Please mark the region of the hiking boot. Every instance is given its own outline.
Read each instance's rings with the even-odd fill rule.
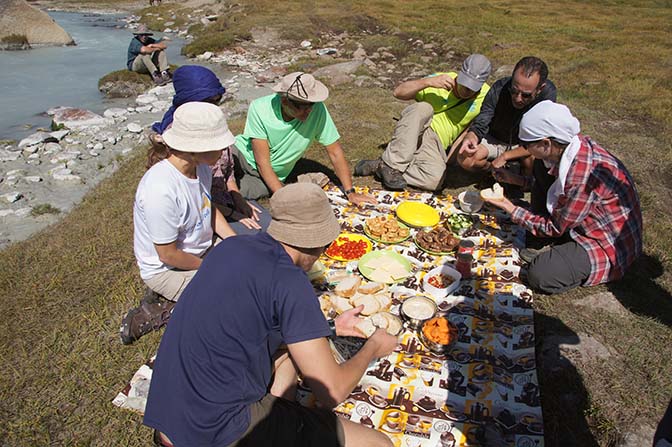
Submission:
[[[132,343],[148,333],[158,329],[165,325],[169,320],[175,303],[164,299],[157,303],[151,303],[143,302],[137,307],[130,310],[122,321],[120,329],[120,336],[123,344],[128,345]]]
[[[165,82],[161,74],[157,71],[151,75],[151,76],[155,84],[159,85],[160,86],[165,84]]]
[[[379,176],[384,187],[389,190],[404,190],[407,186],[407,184],[403,177],[402,173],[399,171],[390,167],[383,162],[381,162],[378,169],[376,173]]]
[[[354,176],[370,176],[375,174],[379,168],[379,167],[382,162],[381,158],[373,160],[360,160],[356,165],[354,169]]]
[[[149,287],[145,287],[145,290],[142,298],[141,299],[141,303],[154,304],[159,303],[165,300],[163,297]]]
[[[172,75],[169,70],[165,70],[161,72],[161,76],[164,83],[165,84],[166,84],[172,81]]]
[[[550,244],[545,246],[538,249],[532,248],[526,248],[522,249],[519,253],[520,259],[529,264],[534,259],[539,255],[551,249]]]

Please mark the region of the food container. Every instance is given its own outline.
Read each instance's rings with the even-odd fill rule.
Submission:
[[[475,213],[479,211],[482,207],[484,203],[481,197],[479,192],[473,191],[462,191],[458,196],[459,203],[462,210],[468,213]]]
[[[422,326],[425,321],[432,318],[437,313],[437,305],[431,298],[420,296],[414,296],[406,299],[400,306],[400,314],[404,320],[408,321],[408,327],[412,329],[416,329]]]
[[[429,271],[423,278],[423,290],[436,299],[441,299],[452,293],[459,288],[462,275],[455,269],[447,265],[442,265],[444,266],[437,267]],[[451,278],[454,280],[445,287],[437,287],[436,278],[440,278],[442,276]],[[435,279],[430,282],[433,277]]]
[[[433,353],[439,355],[443,355],[447,353],[451,345],[454,344],[458,336],[458,329],[444,316],[438,316],[429,320],[425,321],[418,331],[418,336],[422,344]],[[434,320],[444,319],[449,332],[449,339],[448,343],[443,344],[430,339],[425,333],[425,325],[432,324]]]

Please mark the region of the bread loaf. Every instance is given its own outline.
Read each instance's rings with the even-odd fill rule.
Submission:
[[[360,278],[356,276],[349,276],[339,282],[335,289],[335,293],[340,296],[348,298],[354,296],[361,282]]]
[[[357,306],[363,305],[364,307],[360,314],[367,316],[378,312],[381,308],[380,304],[374,296],[370,295],[360,295],[352,301],[352,305]]]
[[[490,188],[485,189],[480,192],[481,197],[485,200],[502,200],[504,197],[504,193],[503,189],[499,183],[496,183]]]
[[[385,285],[381,283],[375,282],[366,282],[368,283],[361,284],[357,291],[360,293],[365,294],[374,294],[384,289]]]

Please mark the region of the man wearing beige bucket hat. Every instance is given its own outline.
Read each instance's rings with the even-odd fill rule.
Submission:
[[[271,222],[267,233],[239,236],[225,240],[212,250],[176,306],[157,354],[143,423],[155,429],[159,445],[238,446],[391,446],[389,439],[381,433],[358,424],[338,418],[329,410],[345,399],[359,381],[372,360],[390,353],[396,345],[396,338],[378,329],[354,357],[340,365],[335,362],[326,337],[332,333],[323,315],[313,289],[305,273],[340,232],[340,227],[325,193],[316,184],[298,183],[280,188],[270,199]],[[294,402],[297,367],[322,408],[306,408]],[[358,336],[354,327],[362,307],[357,307],[334,320],[337,335]]]
[[[163,42],[167,38],[162,38],[158,40],[151,37],[153,33],[149,31],[145,25],[140,25],[137,30],[133,32],[134,36],[129,45],[127,59],[127,66],[128,70],[140,73],[149,73],[157,85],[163,85],[170,82],[172,78],[169,68],[166,52],[167,45]]]
[[[141,277],[147,286],[148,291],[139,306],[130,310],[122,321],[120,332],[122,343],[128,344],[149,332],[162,326],[170,316],[170,310],[198,269],[206,252],[212,245],[214,232],[222,239],[235,234],[217,207],[212,206],[211,195],[212,174],[210,166],[218,160],[223,150],[232,144],[234,138],[228,127],[222,110],[212,104],[201,102],[189,102],[176,109],[172,126],[163,133],[163,139],[168,148],[161,156],[151,158],[158,161],[145,174],[139,184],[134,201],[134,250]]]
[[[346,196],[353,204],[358,205],[366,202],[375,203],[373,197],[356,193],[353,187],[350,169],[339,140],[340,136],[332,119],[324,103],[329,94],[327,87],[308,73],[296,72],[287,75],[273,87],[275,94],[256,99],[250,105],[248,112],[244,133],[236,137],[237,159],[239,164],[238,177],[241,193],[248,199],[256,199],[269,196],[279,190],[291,175],[297,162],[305,153],[312,142],[317,141],[325,147]]]

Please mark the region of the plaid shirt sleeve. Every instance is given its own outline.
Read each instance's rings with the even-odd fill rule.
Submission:
[[[536,235],[558,237],[569,231],[572,238],[586,250],[591,263],[591,273],[584,285],[595,285],[620,278],[642,251],[642,222],[638,196],[631,177],[623,165],[611,154],[594,143],[586,137],[582,137],[582,147],[573,163],[566,180],[564,193],[560,196],[551,216],[539,216],[519,207],[515,208],[512,214],[513,221],[523,226]]]

